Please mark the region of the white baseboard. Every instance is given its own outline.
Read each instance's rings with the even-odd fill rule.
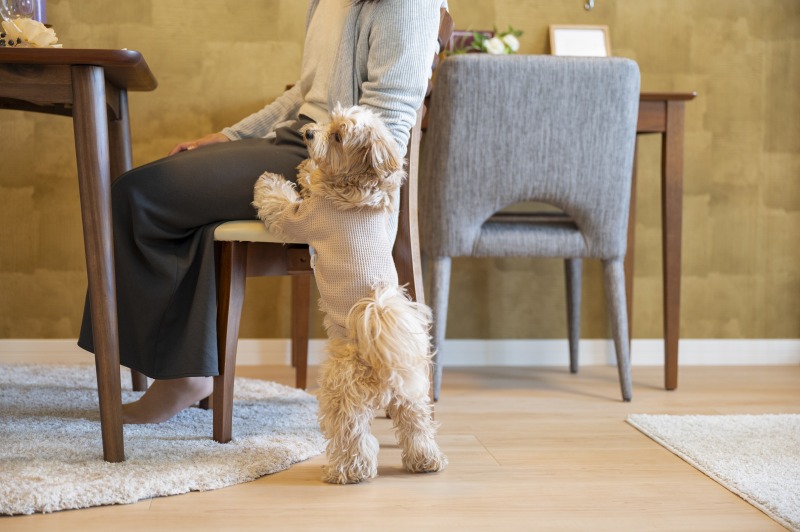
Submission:
[[[444,366],[562,366],[568,364],[568,345],[565,339],[545,340],[453,340],[446,341],[442,354]],[[800,339],[683,339],[679,346],[679,362],[680,366],[699,365],[800,365]],[[0,339],[0,363],[85,363],[93,361],[91,355],[78,347],[74,339],[43,340],[39,339]],[[290,343],[288,339],[243,339],[238,342],[237,365],[288,365],[290,361]],[[663,365],[665,343],[657,339],[637,339],[632,341],[631,360],[633,366]],[[582,365],[613,365],[615,358],[613,343],[608,340],[582,340],[580,344],[580,361]],[[312,339],[309,346],[309,364],[316,365],[323,361],[325,340]]]
[[[568,340],[558,339],[554,340],[446,340],[443,352],[444,364],[451,366],[563,366],[569,362]],[[800,340],[792,339],[685,339],[679,341],[679,365],[800,365]],[[659,339],[634,339],[631,346],[631,364],[637,366],[659,366],[664,364],[664,341]],[[581,365],[615,365],[615,351],[612,340],[581,340],[579,348]]]

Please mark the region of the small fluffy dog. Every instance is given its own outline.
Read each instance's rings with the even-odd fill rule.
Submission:
[[[369,432],[375,409],[386,409],[394,424],[401,448],[403,467],[411,472],[441,471],[448,463],[434,440],[436,430],[429,397],[430,327],[431,313],[429,307],[411,301],[399,283],[391,254],[396,226],[393,204],[405,175],[397,144],[377,114],[358,106],[345,109],[337,106],[327,125],[310,124],[301,129],[310,157],[299,166],[300,192],[281,176],[265,172],[256,183],[253,203],[266,226],[291,241],[308,242],[312,249],[312,263],[321,297],[320,306],[325,314],[329,356],[321,369],[319,400],[321,429],[328,440],[327,450],[328,464],[323,471],[323,481],[340,484],[353,483],[377,476],[378,440]]]

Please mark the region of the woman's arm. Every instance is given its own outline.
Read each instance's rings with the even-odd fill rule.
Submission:
[[[280,97],[260,111],[249,116],[233,126],[225,128],[220,132],[212,133],[201,138],[189,141],[181,142],[173,147],[168,155],[173,155],[180,152],[196,149],[213,144],[246,138],[262,138],[272,131],[274,125],[289,119],[297,112],[302,102],[302,97],[299,92],[299,87],[295,95],[295,88],[299,86],[295,83],[295,86],[288,90]],[[299,98],[299,103],[295,103],[295,98]]]
[[[436,49],[442,0],[385,1],[374,4],[374,19],[370,31],[366,78],[362,83],[359,104],[372,109],[380,114],[400,146],[401,151],[405,152],[412,127],[415,123],[417,110],[421,107],[432,71],[433,60]]]
[[[237,140],[245,138],[262,138],[272,131],[275,125],[295,117],[303,101],[299,82],[261,110],[254,113],[232,126],[222,129],[221,134],[231,140]]]
[[[213,144],[224,142],[228,142],[230,139],[220,133],[212,133],[201,138],[190,141],[185,141],[174,146],[168,154],[170,156],[183,151],[187,151]]]

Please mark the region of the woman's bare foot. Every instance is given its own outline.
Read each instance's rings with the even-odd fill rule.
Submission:
[[[133,424],[160,423],[168,420],[184,409],[210,395],[213,389],[213,377],[188,377],[184,378],[161,380],[155,380],[140,399],[134,402],[123,405],[123,424]]]

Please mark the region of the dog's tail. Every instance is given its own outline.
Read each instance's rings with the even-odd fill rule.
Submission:
[[[431,310],[426,305],[411,301],[404,288],[394,284],[378,284],[371,295],[358,301],[349,312],[347,319],[347,329],[352,341],[357,343],[359,355],[367,364],[379,372],[380,378],[396,390],[400,390],[411,399],[421,399],[428,395],[430,361],[432,356],[429,332],[432,318]]]

